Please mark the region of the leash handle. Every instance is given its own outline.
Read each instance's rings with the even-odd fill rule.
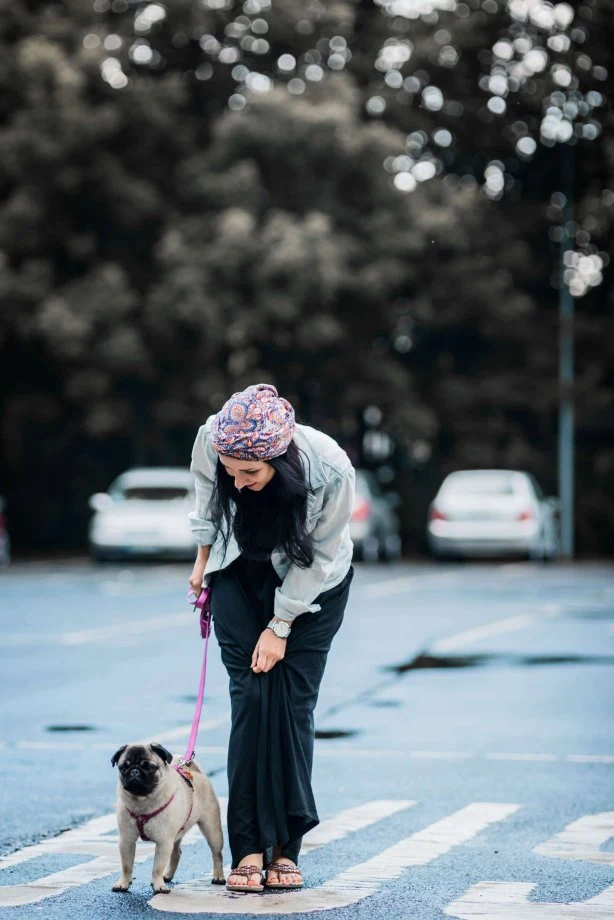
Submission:
[[[209,637],[211,630],[211,612],[210,608],[211,596],[211,587],[203,587],[198,598],[191,588],[187,595],[187,600],[194,605],[194,609],[200,609],[200,619],[201,637],[205,639]]]

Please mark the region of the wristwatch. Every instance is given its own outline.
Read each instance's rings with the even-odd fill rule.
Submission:
[[[267,625],[267,629],[268,628],[272,629],[276,636],[280,638],[287,638],[290,634],[291,630],[291,626],[287,622],[281,621],[276,621],[272,619]]]

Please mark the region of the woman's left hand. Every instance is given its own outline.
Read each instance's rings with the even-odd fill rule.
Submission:
[[[286,649],[287,640],[282,638],[277,637],[271,629],[265,628],[261,634],[253,653],[252,658],[251,667],[254,673],[260,673],[270,671],[276,663],[284,658]]]

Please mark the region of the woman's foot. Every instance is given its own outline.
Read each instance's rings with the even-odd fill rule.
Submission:
[[[267,869],[267,884],[275,885],[280,884],[291,886],[301,884],[303,880],[300,871],[295,873],[281,873],[272,869]],[[279,852],[273,849],[272,860],[272,864],[278,864],[296,867],[296,863],[289,858],[275,855]]]
[[[247,866],[254,867],[254,871],[250,873],[238,873],[234,870],[230,871],[227,881],[227,886],[234,888],[242,887],[247,889],[254,888],[257,890],[262,890],[262,875],[263,857],[261,852],[248,855],[240,860],[237,868]]]

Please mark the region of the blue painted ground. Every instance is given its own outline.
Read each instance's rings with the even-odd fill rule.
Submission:
[[[415,799],[416,805],[304,856],[302,864],[308,886],[315,886],[473,802],[506,802],[521,806],[517,812],[425,866],[411,869],[357,905],[328,912],[353,918],[380,916],[443,920],[443,909],[479,881],[536,882],[536,900],[565,902],[593,897],[614,881],[614,865],[539,857],[531,850],[581,816],[614,810],[614,568],[603,565],[553,566],[493,565],[358,567],[346,619],[331,652],[316,716],[317,728],[354,732],[350,737],[316,742],[314,784],[321,820],[375,799]],[[0,651],[0,854],[7,854],[114,810],[115,780],[109,757],[120,744],[154,734],[161,737],[191,723],[202,648],[185,596],[189,565],[95,566],[86,561],[53,566],[17,564],[0,578],[2,642]],[[152,917],[149,860],[135,867],[135,880],[129,896],[111,894],[111,875],[31,905],[0,910],[8,918]],[[226,794],[224,749],[228,732],[227,682],[214,642],[211,647],[204,720],[215,725],[200,732],[199,759],[221,797]],[[21,884],[85,861],[87,856],[49,855],[0,870],[0,886]],[[205,841],[185,848],[177,882],[202,876],[211,870]],[[446,657],[463,656],[465,667],[389,670],[444,646]],[[509,760],[510,755],[553,755],[555,760]],[[181,754],[188,731],[167,746]],[[50,727],[85,726],[87,731],[49,731]],[[472,635],[470,631],[495,622],[500,625]]]

